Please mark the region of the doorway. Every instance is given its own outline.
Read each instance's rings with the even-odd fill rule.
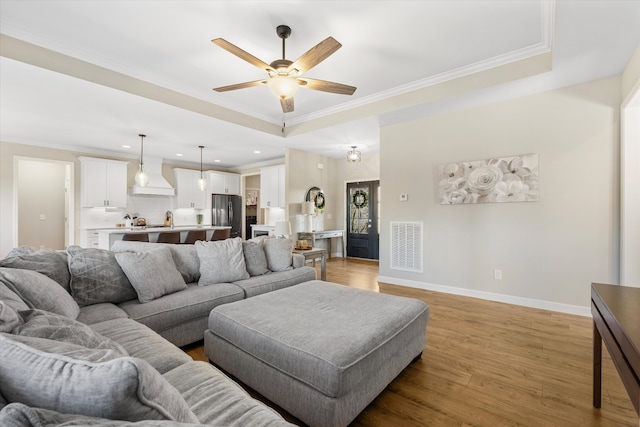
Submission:
[[[379,220],[378,216],[380,197],[380,180],[372,181],[347,183],[346,195],[347,217],[347,257],[379,260]]]
[[[15,201],[16,199],[14,216],[15,224],[14,246],[28,245],[37,248],[64,249],[74,242],[73,217],[73,163],[21,157],[15,158],[14,169]]]

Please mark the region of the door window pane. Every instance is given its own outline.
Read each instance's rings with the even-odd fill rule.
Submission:
[[[353,234],[368,234],[369,216],[369,194],[368,187],[363,187],[359,188],[355,187],[350,189],[350,211],[349,232]]]

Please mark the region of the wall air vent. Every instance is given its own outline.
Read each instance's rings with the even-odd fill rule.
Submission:
[[[423,270],[422,262],[423,258],[423,222],[391,222],[391,268],[394,269],[421,273]]]

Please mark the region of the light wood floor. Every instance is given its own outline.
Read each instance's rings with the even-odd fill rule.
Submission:
[[[427,345],[422,358],[405,369],[352,423],[353,427],[368,426],[559,426],[639,427],[640,423],[608,354],[604,349],[602,409],[593,409],[591,392],[592,322],[589,318],[386,284],[377,282],[378,264],[374,262],[331,258],[327,265],[327,281],[385,293],[421,299],[430,306],[430,319],[427,329]],[[207,361],[200,342],[185,349],[194,359]],[[302,425],[298,420],[276,407],[289,421]],[[265,400],[251,391],[255,397]]]

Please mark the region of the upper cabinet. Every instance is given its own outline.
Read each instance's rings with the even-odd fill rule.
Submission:
[[[184,208],[205,209],[206,205],[206,195],[211,193],[207,190],[203,191],[199,190],[197,186],[198,179],[200,178],[200,172],[195,170],[173,168],[173,169],[176,192],[176,208]]]
[[[285,208],[285,165],[280,165],[278,166],[266,167],[260,169],[260,207],[264,208],[276,207]]]
[[[82,207],[109,207],[126,208],[127,204],[127,168],[128,162],[86,157],[80,157],[81,167],[81,203]]]
[[[209,193],[220,194],[240,195],[240,175],[231,173],[213,171],[209,171]]]

